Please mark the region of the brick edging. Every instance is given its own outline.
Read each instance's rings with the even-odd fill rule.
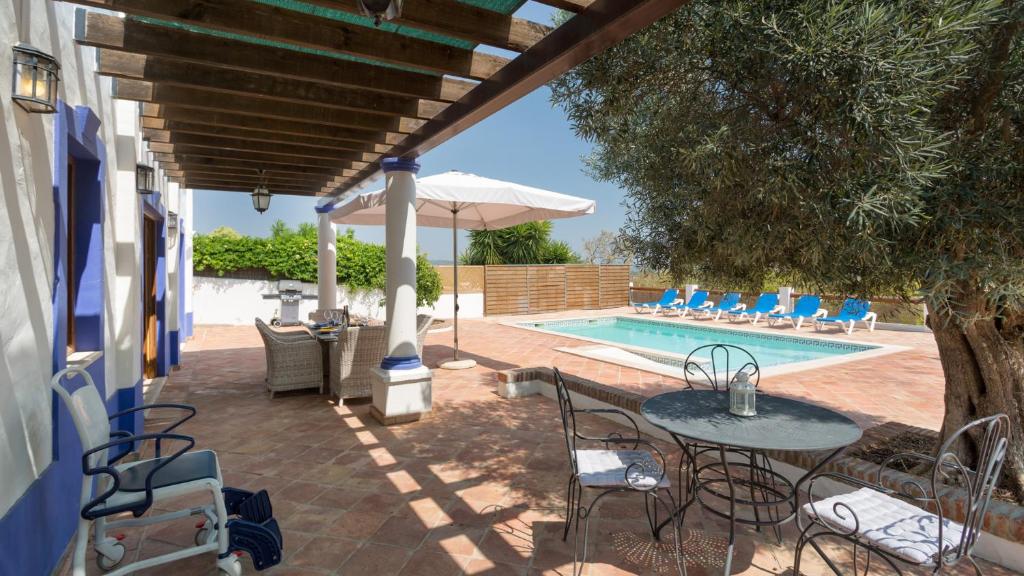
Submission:
[[[648,397],[563,372],[562,375],[567,388],[571,391],[639,415],[641,405]],[[990,504],[983,528],[986,532],[1012,542],[1024,544],[1024,506],[993,499]],[[875,482],[879,465],[853,456],[841,456],[824,467],[823,471],[835,472],[848,475],[868,482]],[[500,383],[539,382],[554,385],[553,369],[545,367],[530,367],[498,371],[497,376]],[[909,426],[894,422],[888,422],[866,430],[862,439],[854,447],[883,439],[905,430],[927,435],[937,435],[934,431]],[[948,486],[940,495],[944,516],[954,521],[962,522],[964,518],[964,490]],[[769,457],[805,470],[813,468],[826,454],[822,452],[799,452],[767,451]],[[886,470],[881,479],[884,486],[899,491],[909,479],[929,486],[930,480],[893,470]]]

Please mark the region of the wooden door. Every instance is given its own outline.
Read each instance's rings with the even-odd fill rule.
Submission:
[[[143,377],[148,380],[157,376],[157,349],[156,270],[156,248],[157,234],[156,221],[147,217],[144,220],[143,243],[143,272],[144,276],[143,293]]]

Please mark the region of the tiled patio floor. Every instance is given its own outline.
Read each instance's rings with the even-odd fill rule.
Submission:
[[[278,575],[445,575],[571,574],[572,547],[560,541],[568,464],[555,402],[539,396],[509,401],[496,396],[494,370],[520,366],[555,365],[594,380],[651,391],[677,384],[652,375],[552,351],[553,346],[578,345],[579,341],[523,331],[488,320],[462,321],[460,343],[481,364],[474,370],[458,372],[435,371],[433,414],[418,423],[381,427],[370,416],[366,402],[338,407],[313,391],[282,394],[271,400],[263,388],[264,354],[256,329],[245,327],[200,327],[162,393],[161,400],[195,404],[199,415],[180,430],[195,437],[197,447],[216,449],[228,486],[269,491],[284,534],[286,562],[266,573]],[[795,394],[841,407],[864,424],[895,418],[935,428],[941,416],[941,383],[934,348],[927,345],[928,335],[876,333],[863,339],[915,344],[915,350],[855,365],[837,367],[824,374],[799,374],[761,382],[776,392]],[[623,495],[602,504],[591,528],[593,554],[586,575],[673,573],[654,559],[639,495]],[[733,572],[748,574],[791,572],[794,530],[788,526],[783,546],[748,530],[740,532]],[[690,576],[721,573],[722,524],[697,512],[687,515],[686,549]],[[128,533],[129,556],[147,557],[192,543],[194,519]],[[142,572],[148,574],[214,574],[213,557],[208,555]],[[424,355],[431,366],[450,354],[451,333],[429,334]],[[820,574],[824,565],[808,552],[802,573]],[[616,428],[603,419],[585,423],[606,433]],[[912,403],[911,410],[896,409],[895,404]],[[1010,573],[990,566],[987,574]],[[828,401],[834,391],[842,401]]]

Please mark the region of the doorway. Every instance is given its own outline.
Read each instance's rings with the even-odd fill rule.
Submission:
[[[143,219],[144,223],[143,238],[143,336],[143,379],[151,379],[157,377],[157,284],[156,280],[157,264],[157,221],[147,216]]]

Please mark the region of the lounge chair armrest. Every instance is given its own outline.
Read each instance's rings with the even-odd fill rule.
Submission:
[[[869,312],[864,315],[863,321],[867,322],[869,321],[873,321],[877,320],[878,316],[877,312]]]
[[[768,314],[780,314],[785,313],[786,308],[784,305],[780,304],[778,305],[777,305],[768,312]]]
[[[827,309],[819,308],[814,314],[811,318],[824,318],[828,316],[828,312]]]
[[[196,412],[195,407],[186,404],[164,403],[153,403],[155,404],[141,405],[123,410],[110,415],[109,420],[113,420],[119,417],[145,410],[156,409],[154,410],[167,409],[174,409],[184,411],[184,415],[159,432],[164,433],[170,432],[188,420],[195,416]],[[159,458],[161,455],[161,445],[160,438],[157,438],[155,444],[155,456]]]
[[[747,309],[747,305],[741,303],[730,309],[730,311],[742,311]]]
[[[696,307],[697,309],[706,308],[710,308],[715,306],[715,303],[711,301],[706,301],[700,305]]]

